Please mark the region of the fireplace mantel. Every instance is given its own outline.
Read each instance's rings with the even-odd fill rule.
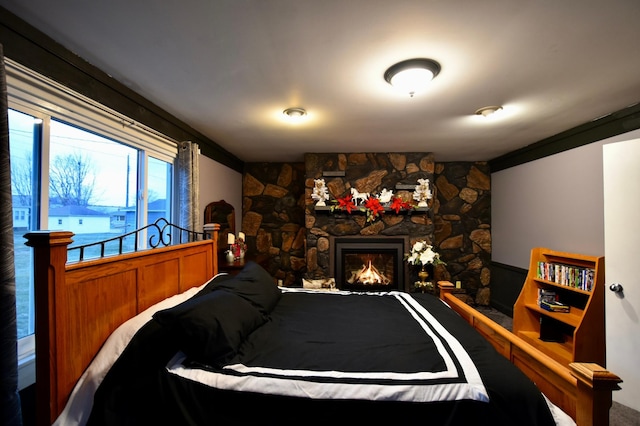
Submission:
[[[335,208],[331,206],[319,206],[315,205],[313,209],[317,212],[328,212],[336,214],[347,214],[366,213],[359,208],[364,206],[358,206],[358,208],[354,210],[350,213],[344,210]],[[419,213],[425,213],[429,211],[429,207],[416,207],[409,210],[405,209],[401,210],[397,213],[392,208],[388,207],[384,207],[385,214],[387,213],[400,214],[410,214],[414,212]]]

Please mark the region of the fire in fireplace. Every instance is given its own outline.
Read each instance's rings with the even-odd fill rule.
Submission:
[[[351,269],[351,277],[347,279],[348,284],[375,285],[387,285],[391,283],[393,278],[393,275],[389,278],[386,271],[381,271],[372,264],[372,260],[370,258],[367,265],[363,264],[361,269],[358,271]]]
[[[405,266],[403,262],[403,257],[409,238],[401,237],[373,237],[359,236],[357,237],[333,237],[331,245],[331,269],[336,281],[336,286],[340,289],[358,291],[380,291],[405,290]]]

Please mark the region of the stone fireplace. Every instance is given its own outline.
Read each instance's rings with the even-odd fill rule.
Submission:
[[[411,242],[420,239],[431,240],[446,264],[429,275],[435,279],[460,281],[467,295],[481,305],[489,305],[491,274],[491,196],[490,169],[486,162],[433,162],[433,157],[424,153],[357,154],[312,154],[305,158],[305,162],[281,163],[246,163],[243,178],[242,231],[246,233],[249,258],[260,259],[275,279],[281,279],[285,286],[302,286],[302,278],[313,279],[333,276],[330,267],[330,237],[334,236],[407,235]],[[325,178],[333,196],[347,192],[347,186],[359,188],[387,188],[409,196],[411,191],[394,189],[398,184],[414,185],[418,177],[427,177],[433,182],[434,198],[428,212],[396,213],[387,212],[379,219],[368,223],[363,213],[347,214],[343,212],[316,211],[311,195],[314,178]],[[409,284],[417,279],[416,268],[409,267]]]
[[[352,187],[360,193],[378,194],[384,189],[391,190],[405,201],[412,201],[413,190],[419,179],[429,179],[433,191],[434,156],[430,153],[354,153],[350,154],[305,154],[306,192],[305,224],[307,229],[306,247],[307,267],[305,277],[309,279],[335,278],[337,286],[361,288],[369,284],[349,282],[353,273],[368,265],[369,259],[377,270],[383,269],[394,277],[385,277],[393,284],[373,284],[376,290],[388,289],[390,285],[394,289],[409,290],[409,284],[414,281],[403,260],[404,255],[415,241],[424,240],[432,244],[434,240],[434,228],[433,213],[431,209],[398,212],[387,210],[377,218],[371,219],[358,208],[350,213],[329,208],[317,208],[310,195],[315,179],[324,179],[330,194],[330,202],[350,193]],[[402,243],[392,248],[391,240]]]
[[[408,250],[409,237],[359,236],[351,237],[330,237],[330,275],[335,278],[337,288],[345,290],[362,291],[388,291],[397,290],[406,291],[406,278],[408,273],[406,264],[403,260],[404,255]]]

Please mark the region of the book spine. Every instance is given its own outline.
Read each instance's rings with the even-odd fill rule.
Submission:
[[[594,269],[578,267],[577,266],[539,261],[537,265],[537,278],[547,281],[553,282],[560,285],[587,291],[592,291],[595,273]]]

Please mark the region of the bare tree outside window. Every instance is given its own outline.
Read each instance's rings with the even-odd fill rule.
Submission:
[[[11,157],[11,172],[12,194],[19,199],[18,200],[20,206],[27,206],[31,204],[32,196],[32,172],[33,174],[32,165],[33,163],[31,153],[26,153],[24,160],[16,157]]]
[[[94,201],[95,179],[95,169],[89,157],[76,152],[68,155],[56,156],[50,164],[50,197],[63,206],[71,205],[84,206],[88,206]]]

